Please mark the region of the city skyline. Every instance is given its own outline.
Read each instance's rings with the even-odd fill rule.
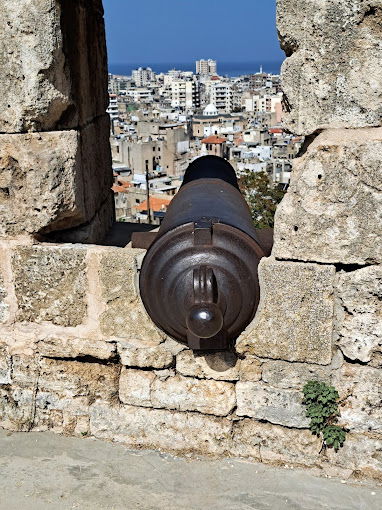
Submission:
[[[241,0],[240,9],[232,9],[232,3],[228,0],[211,0],[207,5],[201,0],[188,1],[184,0],[165,0],[160,4],[151,0],[138,4],[128,5],[122,0],[107,0],[104,4],[109,60],[109,64],[128,64],[151,65],[169,63],[188,63],[203,58],[213,58],[223,63],[228,62],[238,63],[251,62],[255,63],[280,62],[285,58],[278,41],[275,20],[275,0],[256,0],[255,7],[253,0]]]

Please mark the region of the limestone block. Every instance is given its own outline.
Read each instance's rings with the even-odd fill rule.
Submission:
[[[24,388],[23,389],[11,386],[0,386],[0,426],[6,430],[17,431],[29,431],[31,428],[33,420],[33,390]]]
[[[0,276],[0,323],[5,323],[8,318],[8,310],[9,306],[6,302],[5,300],[7,296],[6,290],[4,286],[4,282],[1,273]]]
[[[36,406],[41,409],[65,411],[70,415],[84,415],[88,410],[90,404],[97,400],[110,403],[117,401],[119,377],[119,367],[115,364],[106,365],[89,362],[65,361],[50,359],[41,359],[38,380],[38,391],[36,395]]]
[[[155,374],[153,372],[123,368],[121,372],[119,386],[119,397],[122,403],[133,405],[147,407],[152,407],[151,400],[151,386],[155,378]]]
[[[382,436],[369,436],[365,434],[360,434],[348,433],[343,447],[336,452],[332,449],[327,449],[325,453],[328,461],[331,465],[335,465],[347,469],[351,469],[355,478],[361,479],[364,478],[375,479],[382,482]]]
[[[381,263],[382,259],[382,244],[379,239],[382,228],[382,171],[380,163],[382,156],[382,128],[377,129],[328,131],[320,134],[310,145],[306,153],[294,161],[290,188],[276,211],[275,224],[275,242],[272,254],[278,258],[322,262],[326,263],[363,264]]]
[[[321,2],[314,0],[278,0],[278,9],[277,22],[281,44],[288,57],[282,66],[282,78],[286,109],[284,124],[291,131],[297,134],[309,134],[320,129],[329,128],[379,126],[382,114],[382,70],[380,64],[382,57],[382,48],[380,44],[380,26],[382,19],[382,12],[380,0],[328,0]]]
[[[13,258],[13,269],[15,281],[15,290],[19,308],[18,317],[19,321],[35,322],[39,323],[49,321],[55,324],[65,326],[76,326],[84,322],[86,314],[86,306],[85,295],[87,286],[85,258],[86,252],[84,248],[68,245],[55,246],[42,245],[27,247],[20,247],[15,250]]]
[[[114,197],[110,194],[96,212],[90,221],[77,227],[67,230],[49,232],[48,236],[44,236],[46,241],[57,243],[92,244],[102,242],[107,234],[113,226],[114,220]]]
[[[240,362],[234,354],[230,352],[222,352],[206,354],[199,354],[195,353],[191,350],[184,350],[178,354],[176,360],[176,371],[183,375],[200,378],[231,381],[239,380],[239,368]]]
[[[90,426],[91,434],[98,438],[111,440],[124,443],[130,447],[136,448],[157,449],[175,452],[181,454],[221,454],[228,450],[232,425],[227,419],[201,415],[194,413],[187,413],[128,406],[112,407],[95,402],[90,408]]]
[[[267,358],[323,364],[329,364],[332,356],[333,306],[333,283],[336,269],[332,266],[277,261],[273,258],[265,258],[260,262],[259,273],[261,296],[260,304],[255,319],[237,341],[236,349],[240,353],[248,353]]]
[[[267,423],[262,423],[252,419],[245,419],[235,423],[233,430],[232,455],[240,456],[272,463],[285,463],[303,466],[312,466],[319,465],[321,461],[319,454],[321,447],[321,441],[318,437],[313,435],[309,430],[299,430],[277,426]]]
[[[309,425],[310,420],[306,418],[304,405],[302,405],[303,395],[301,391],[280,389],[269,386],[260,382],[238,382],[236,386],[237,404],[237,416],[253,417],[259,420],[265,420],[274,424],[284,425],[288,427],[305,428]]]
[[[347,358],[364,362],[369,362],[374,354],[382,354],[382,266],[369,266],[356,271],[340,273],[337,289],[338,296],[337,317],[337,323],[338,343],[342,351]]]
[[[246,355],[246,357],[240,360],[239,371],[239,377],[241,381],[251,381],[253,382],[261,380],[262,376],[262,363],[256,356]]]
[[[79,178],[81,161],[79,137],[76,131],[50,133],[9,135],[0,135],[0,212],[2,220],[0,228],[0,236],[15,235],[22,233],[36,233],[48,227],[55,229],[74,226],[86,220],[82,182]]]
[[[302,363],[290,363],[282,361],[271,361],[263,364],[262,380],[272,386],[279,388],[292,388],[301,390],[306,383],[311,380],[318,380],[331,384],[331,367],[327,367]]]
[[[165,339],[165,334],[155,327],[145,310],[136,290],[135,283],[137,277],[136,258],[143,250],[115,248],[109,250],[101,257],[100,266],[100,279],[103,299],[106,306],[105,312],[100,317],[101,330],[104,335],[115,337],[126,338],[132,341],[149,341],[159,344]]]
[[[0,385],[12,384],[12,359],[9,353],[7,346],[0,344]]]
[[[118,353],[122,364],[129,367],[151,368],[162,369],[172,366],[174,362],[174,357],[172,353],[166,349],[165,343],[158,344],[155,342],[142,341],[118,341],[117,346]]]
[[[356,432],[375,432],[382,433],[382,370],[360,365],[345,363],[339,372],[335,373],[334,384],[340,394],[340,398],[342,402],[340,409],[341,414],[340,421],[346,429]]]
[[[0,99],[0,132],[12,133],[30,131],[42,131],[71,128],[86,124],[90,120],[104,113],[107,105],[107,83],[106,50],[102,6],[101,0],[82,1],[72,0],[61,2],[57,0],[24,0],[16,2],[1,0],[0,5],[1,16],[0,29],[2,36],[0,43],[0,63],[3,84]]]
[[[116,357],[116,344],[107,342],[97,339],[70,337],[66,338],[62,336],[46,336],[38,342],[38,346],[37,347],[39,355],[46,357],[67,358],[77,358],[90,357],[101,360],[107,360]]]
[[[172,409],[182,411],[197,411],[206,414],[221,416],[228,415],[233,409],[236,403],[235,393],[233,384],[228,382],[209,380],[202,380],[185,377],[178,375],[164,380],[156,379],[153,383],[151,389],[151,400],[154,407],[161,408]]]
[[[0,237],[22,234],[48,234],[53,231],[67,231],[87,222],[92,223],[93,231],[87,234],[86,238],[78,239],[96,243],[104,236],[114,217],[114,208],[111,195],[112,178],[110,152],[108,137],[108,117],[103,117],[80,131],[45,132],[38,134],[24,134],[0,135],[0,212],[2,220],[0,227]]]

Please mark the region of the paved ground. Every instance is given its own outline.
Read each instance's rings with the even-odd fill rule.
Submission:
[[[94,440],[62,437],[48,433],[10,434],[0,430],[0,510],[67,510],[71,509],[92,510],[276,510],[378,510],[382,509],[382,488],[344,484],[339,480],[316,478],[302,471],[272,468],[268,466],[229,460],[220,461],[179,459],[153,452],[133,452],[120,445],[106,443]]]

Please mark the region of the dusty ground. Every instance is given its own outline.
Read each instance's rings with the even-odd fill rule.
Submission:
[[[139,452],[131,451],[120,445],[105,443],[97,440],[62,437],[49,433],[10,434],[0,430],[0,510],[66,510],[70,509],[93,510],[247,510],[251,509],[262,510],[296,509],[301,510],[329,509],[334,510],[380,510],[382,506],[382,489],[368,485],[354,485],[331,479],[317,478],[302,471],[271,467],[234,460],[192,460],[180,459],[154,452]]]

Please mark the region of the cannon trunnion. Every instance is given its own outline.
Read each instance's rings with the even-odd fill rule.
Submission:
[[[196,350],[221,350],[229,348],[231,342],[241,333],[254,317],[259,301],[258,264],[261,258],[270,253],[272,233],[260,231],[254,228],[249,209],[239,190],[234,170],[228,162],[215,156],[205,156],[194,161],[187,169],[183,184],[171,203],[158,233],[154,237],[152,233],[133,235],[133,247],[149,247],[141,267],[139,282],[141,295],[145,308],[155,324],[170,336]]]

